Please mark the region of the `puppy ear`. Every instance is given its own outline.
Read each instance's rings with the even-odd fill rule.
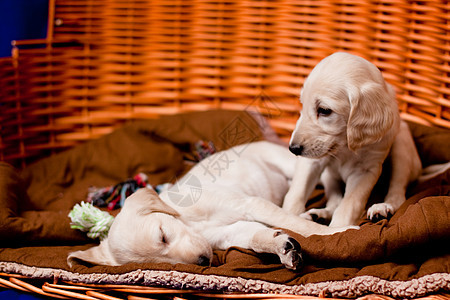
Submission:
[[[69,267],[72,267],[74,261],[77,259],[88,262],[94,264],[105,265],[109,265],[114,266],[119,264],[112,258],[108,246],[105,239],[100,245],[88,249],[83,251],[77,251],[69,253],[67,260]]]
[[[391,86],[387,84],[380,84],[373,82],[364,84],[360,89],[355,89],[349,93],[350,111],[347,127],[347,136],[348,146],[350,150],[354,151],[366,145],[372,144],[380,140],[395,123],[398,113],[398,108],[395,97],[395,93]]]
[[[142,188],[137,191],[128,198],[125,202],[131,200],[139,204],[140,208],[138,209],[138,213],[142,215],[146,215],[152,213],[158,212],[168,214],[178,218],[179,213],[174,209],[161,200],[157,193],[152,189],[146,188]]]

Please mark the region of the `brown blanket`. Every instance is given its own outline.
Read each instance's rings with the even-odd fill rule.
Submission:
[[[411,186],[408,192],[408,200],[391,219],[373,223],[361,219],[361,229],[328,236],[312,236],[308,238],[292,233],[302,246],[306,259],[305,266],[296,272],[285,269],[274,255],[255,253],[246,249],[232,248],[225,251],[216,251],[212,266],[156,264],[129,264],[117,267],[84,265],[80,263],[71,268],[66,265],[67,254],[72,251],[89,248],[95,242],[87,238],[84,233],[71,229],[68,213],[73,206],[85,199],[89,186],[105,186],[115,184],[141,172],[148,174],[150,183],[157,184],[173,180],[188,170],[190,165],[187,161],[194,160],[194,143],[200,140],[212,141],[219,151],[234,145],[266,138],[275,140],[273,133],[263,120],[245,112],[214,111],[198,113],[192,113],[133,123],[117,130],[111,134],[40,161],[19,172],[5,163],[0,163],[0,244],[0,272],[16,273],[39,278],[50,278],[57,276],[62,279],[90,283],[111,283],[157,285],[225,291],[260,292],[273,292],[350,297],[371,293],[383,294],[396,297],[415,297],[450,289],[449,221],[450,209],[449,183],[450,171],[423,183]],[[410,124],[424,166],[450,161],[450,131],[426,127]],[[321,205],[323,195],[319,189],[309,205]],[[376,190],[383,190],[380,183]],[[374,192],[373,199],[379,197]]]

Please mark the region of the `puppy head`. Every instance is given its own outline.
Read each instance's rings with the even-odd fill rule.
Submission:
[[[322,60],[312,71],[306,80],[301,93],[301,100],[303,107],[301,114],[291,138],[290,149],[295,154],[314,158],[318,158],[338,152],[340,148],[347,147],[354,152],[360,148],[380,141],[390,129],[398,127],[398,109],[394,91],[384,80],[381,73],[375,65],[360,57],[345,53],[335,53]]]
[[[135,262],[139,263],[152,262],[184,263],[197,264],[209,264],[212,254],[212,250],[206,239],[191,230],[181,219],[176,211],[161,200],[155,192],[149,189],[141,189],[126,199],[124,207],[115,219],[106,238],[97,246],[84,251],[78,251],[70,253],[67,260],[70,267],[75,259],[77,259],[96,264],[109,265],[120,265]]]

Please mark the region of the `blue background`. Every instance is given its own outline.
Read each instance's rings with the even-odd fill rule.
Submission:
[[[50,299],[50,298],[42,296],[38,296],[37,294],[26,293],[22,292],[18,292],[14,290],[8,290],[0,289],[0,299],[11,300],[39,300]]]
[[[0,57],[6,57],[11,56],[11,41],[13,40],[32,39],[45,38],[47,30],[48,6],[48,0],[0,0]]]
[[[0,0],[0,57],[7,57],[11,56],[11,40],[34,39],[45,38],[47,30],[48,6],[48,0]],[[33,294],[18,292],[14,290],[7,290],[0,288],[0,299],[16,300],[49,299],[46,297],[41,297]]]

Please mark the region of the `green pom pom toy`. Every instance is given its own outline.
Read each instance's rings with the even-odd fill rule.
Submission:
[[[107,212],[99,209],[95,207],[90,203],[81,202],[81,204],[76,204],[70,212],[69,216],[71,219],[71,228],[80,230],[87,233],[88,237],[93,239],[100,238],[101,241],[106,237],[113,221],[114,221],[114,217]]]

